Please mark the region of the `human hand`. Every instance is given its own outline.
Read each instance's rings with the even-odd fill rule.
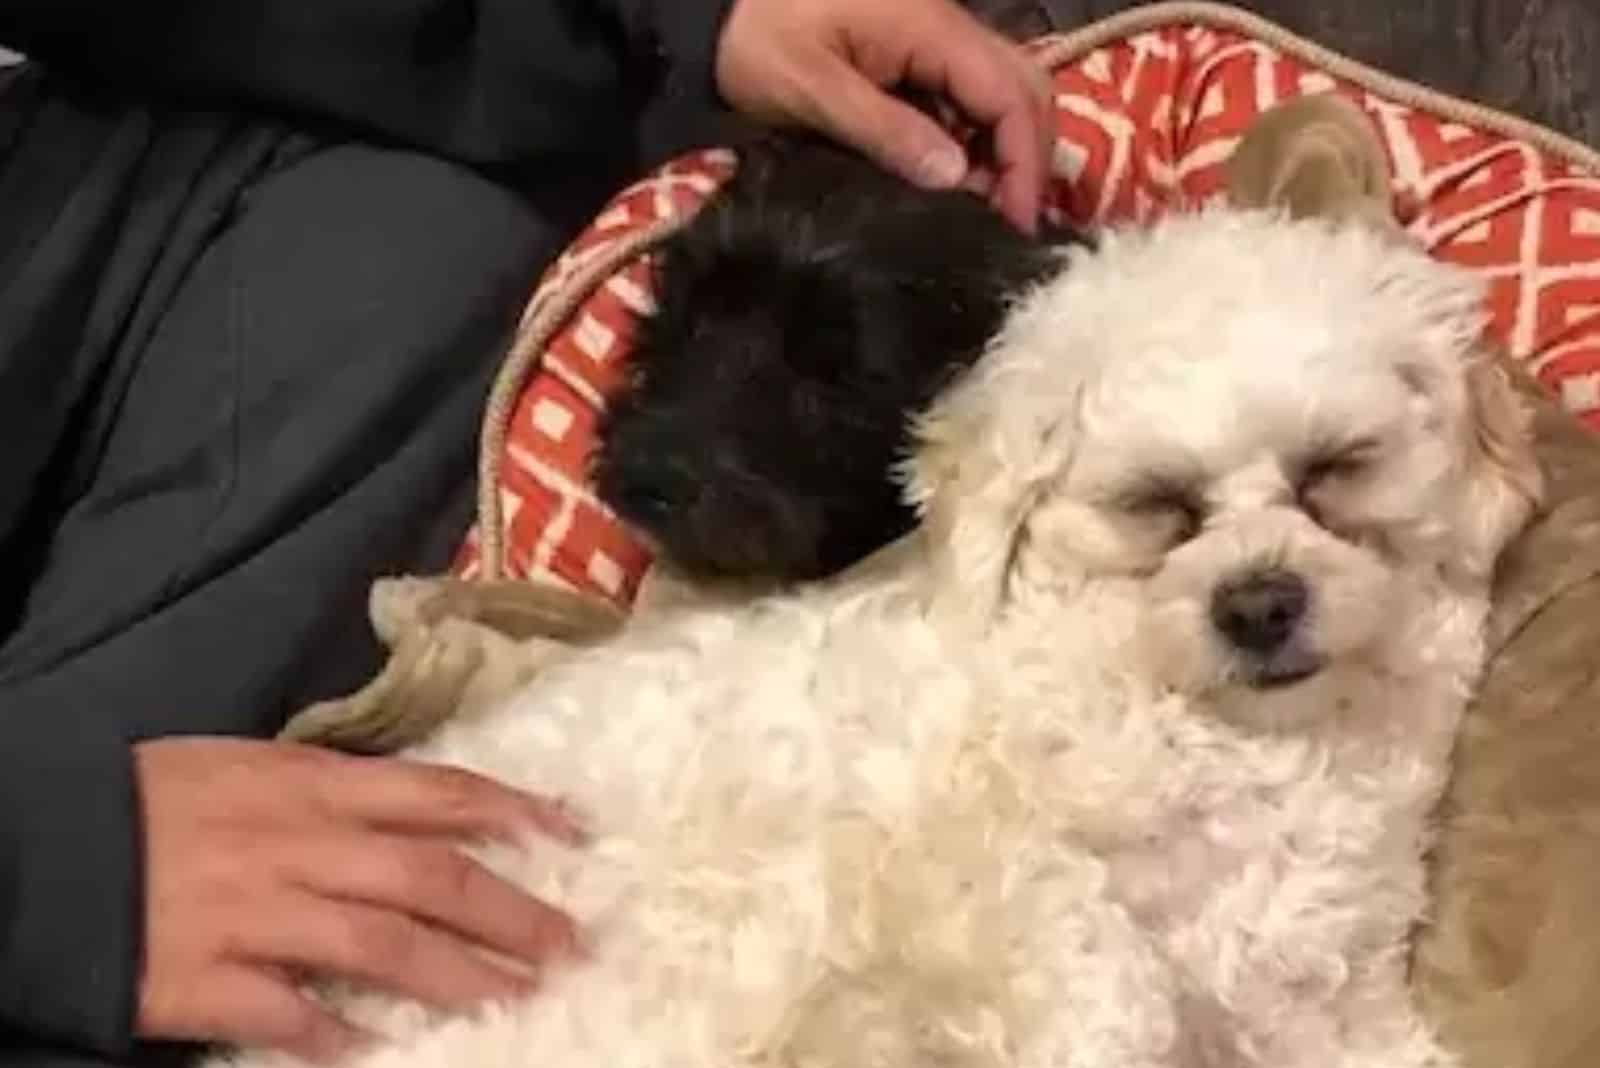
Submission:
[[[358,1045],[362,1035],[300,993],[298,983],[306,979],[350,979],[445,1008],[461,1008],[530,991],[540,962],[577,944],[569,919],[504,882],[461,852],[457,844],[471,838],[518,838],[533,830],[576,845],[579,833],[557,804],[521,794],[463,771],[386,759],[361,759],[288,743],[195,738],[148,741],[134,747],[134,761],[144,820],[146,936],[136,1029],[141,1038],[222,1042],[280,1048],[320,1061]]]
[[[722,96],[736,109],[771,124],[811,126],[859,149],[887,168],[922,186],[942,188],[968,184],[989,192],[995,205],[1023,230],[1035,230],[1049,161],[1049,82],[1016,46],[985,27],[952,0],[735,0],[720,37],[715,73]],[[941,125],[884,90],[903,84],[940,94],[989,137],[993,147],[992,173],[980,173],[958,143]]]

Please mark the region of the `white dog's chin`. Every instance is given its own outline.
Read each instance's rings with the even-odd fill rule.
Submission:
[[[1205,628],[1175,621],[1193,613],[1186,608],[1154,613],[1142,631],[1154,678],[1167,688],[1185,696],[1195,704],[1236,725],[1261,729],[1294,729],[1338,710],[1348,702],[1349,681],[1370,676],[1369,645],[1358,646],[1334,657],[1317,645],[1312,637],[1297,636],[1269,654],[1261,655],[1235,650]]]
[[[1352,704],[1351,692],[1370,676],[1352,663],[1320,664],[1308,673],[1273,685],[1241,683],[1220,686],[1200,698],[1203,706],[1220,719],[1239,726],[1259,730],[1297,730],[1339,713]]]

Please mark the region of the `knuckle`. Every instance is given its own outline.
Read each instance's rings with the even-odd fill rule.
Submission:
[[[263,763],[267,765],[265,771],[276,780],[286,775],[317,779],[339,773],[350,767],[355,758],[319,746],[293,742],[275,742]]]
[[[402,969],[414,958],[417,948],[417,936],[411,925],[399,918],[379,913],[362,913],[348,917],[339,933],[336,952],[351,970],[364,974]]]
[[[469,901],[474,897],[480,886],[480,869],[477,863],[463,854],[453,849],[446,848],[441,851],[436,863],[435,876],[442,891],[448,900],[459,902]]]
[[[774,115],[788,121],[796,121],[813,126],[832,127],[836,134],[840,132],[842,113],[840,94],[818,80],[805,68],[790,64],[785,65],[772,73],[770,94],[775,104]]]
[[[286,1049],[308,1053],[321,1049],[326,1043],[327,1022],[321,1011],[303,998],[291,995],[283,999],[282,1006],[270,1025],[272,1044]]]
[[[474,864],[455,849],[444,846],[424,846],[407,850],[397,863],[397,880],[400,892],[408,899],[419,902],[457,903],[466,898],[474,888]]]
[[[427,803],[440,814],[465,818],[484,817],[494,813],[499,795],[498,788],[479,776],[460,768],[433,766],[422,771],[426,785]]]

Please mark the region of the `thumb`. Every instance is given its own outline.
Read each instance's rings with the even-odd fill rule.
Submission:
[[[837,60],[816,64],[810,73],[812,90],[808,95],[815,125],[865,154],[880,166],[920,186],[933,189],[955,188],[968,176],[969,160],[960,145],[931,118],[889,94],[850,66]]]

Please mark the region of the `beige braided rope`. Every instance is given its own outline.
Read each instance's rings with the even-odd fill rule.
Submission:
[[[688,220],[689,215],[661,220],[619,241],[567,280],[563,288],[540,306],[530,321],[519,327],[517,339],[495,378],[487,403],[480,440],[478,503],[480,580],[494,581],[504,577],[504,536],[499,488],[502,459],[512,417],[526,379],[540,364],[548,344],[586,299],[607,279],[682,227]]]
[[[1252,12],[1221,3],[1176,0],[1145,5],[1114,15],[1071,32],[1047,36],[1033,55],[1050,72],[1120,39],[1176,24],[1197,24],[1240,33],[1397,103],[1531,145],[1600,176],[1600,152],[1570,137],[1502,111],[1465,101],[1366,65],[1299,36]],[[682,228],[694,216],[692,212],[653,224],[619,242],[567,280],[563,288],[537,308],[530,321],[523,325],[491,389],[480,439],[478,531],[481,581],[495,581],[505,577],[505,544],[499,488],[502,458],[512,415],[527,377],[540,365],[546,347],[577,309],[605,280]]]

